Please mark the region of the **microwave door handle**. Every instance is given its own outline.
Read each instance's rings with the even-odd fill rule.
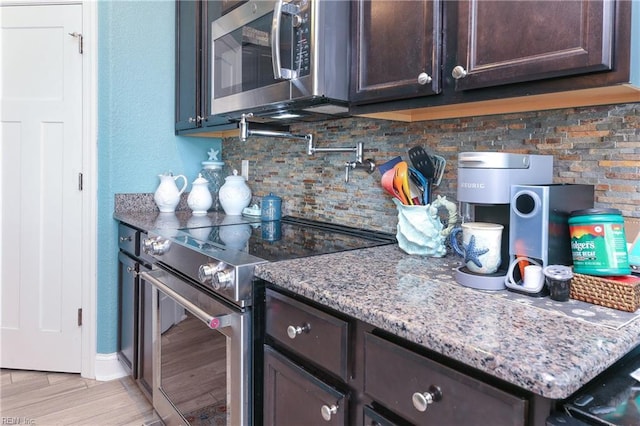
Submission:
[[[297,6],[290,3],[284,5],[283,0],[277,0],[274,7],[271,31],[271,53],[274,77],[275,80],[290,80],[296,78],[297,74],[293,69],[282,68],[280,49],[280,38],[281,18],[284,13],[291,15],[297,15],[299,9]]]
[[[280,46],[280,30],[282,11],[283,0],[277,0],[274,7],[271,31],[271,51],[273,70],[275,80],[281,80],[283,79],[281,67]]]
[[[231,326],[231,314],[226,314],[215,316],[210,315],[173,290],[162,282],[147,272],[142,272],[140,275],[142,279],[150,283],[155,287],[160,290],[176,302],[188,310],[196,317],[207,325],[211,329],[220,329]]]

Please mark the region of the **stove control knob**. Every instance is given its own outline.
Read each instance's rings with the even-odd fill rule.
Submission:
[[[220,263],[216,265],[211,263],[207,264],[204,264],[199,267],[198,274],[199,281],[204,284],[208,283],[212,281],[215,273],[220,269]]]
[[[225,270],[219,271],[215,273],[212,285],[213,288],[218,291],[229,287],[233,284],[235,277],[235,273],[233,269],[229,269]]]
[[[143,240],[143,251],[148,254],[157,256],[165,254],[169,250],[171,243],[170,241],[161,237],[157,237],[155,238],[151,238]]]
[[[150,251],[155,240],[154,238],[145,238],[142,243],[142,249],[144,253],[150,254]]]

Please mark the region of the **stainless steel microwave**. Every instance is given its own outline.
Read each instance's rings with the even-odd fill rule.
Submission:
[[[350,2],[342,0],[248,0],[211,23],[212,51],[211,114],[225,116],[232,119],[238,119],[245,113],[253,113],[253,121],[270,122],[280,120],[284,122],[317,120],[329,116],[348,115],[349,69],[349,42]]]

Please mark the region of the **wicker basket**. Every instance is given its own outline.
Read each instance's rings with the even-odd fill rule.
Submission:
[[[630,278],[615,279],[579,274],[574,273],[570,289],[570,297],[579,300],[594,304],[629,312],[635,312],[640,306],[640,280],[636,277],[630,276]]]

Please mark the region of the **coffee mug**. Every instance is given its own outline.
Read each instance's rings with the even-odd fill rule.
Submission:
[[[500,224],[480,222],[467,222],[458,227],[453,229],[450,235],[451,246],[458,255],[464,258],[464,262],[469,271],[480,274],[491,274],[497,271],[501,263],[501,243],[504,226]],[[462,232],[462,244],[458,244],[457,234]]]

